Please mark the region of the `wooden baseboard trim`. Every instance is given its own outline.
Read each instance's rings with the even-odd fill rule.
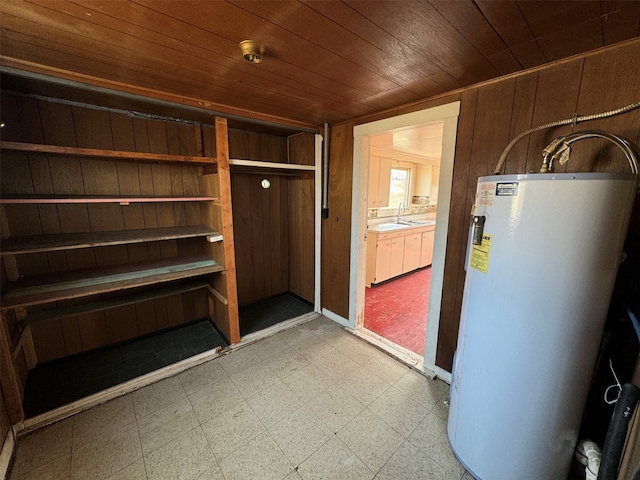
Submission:
[[[452,373],[437,366],[433,366],[433,370],[436,376],[450,385],[451,383],[452,377]]]
[[[320,315],[314,311],[294,318],[292,319],[286,320],[277,324],[262,330],[243,336],[238,344],[234,345],[234,347],[239,348],[255,342],[262,339],[272,336],[280,332],[308,322],[318,317]]]
[[[15,434],[13,429],[9,429],[3,443],[2,449],[0,452],[0,478],[6,479],[8,475],[16,444],[15,439]]]
[[[349,321],[341,316],[331,311],[324,308],[322,310],[322,315],[331,320],[343,326],[348,327],[349,327]]]
[[[356,330],[346,329],[366,342],[384,351],[409,367],[431,378],[436,376],[428,370],[424,369],[423,361],[422,357],[407,349],[396,344],[373,332],[362,328]]]

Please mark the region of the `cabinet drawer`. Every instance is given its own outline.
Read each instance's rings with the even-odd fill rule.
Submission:
[[[377,235],[377,239],[380,240],[390,239],[393,238],[394,234],[393,232],[389,232],[387,233],[378,233]]]

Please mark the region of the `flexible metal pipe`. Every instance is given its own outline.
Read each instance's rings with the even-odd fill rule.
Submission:
[[[577,141],[588,138],[603,138],[613,143],[623,151],[633,174],[638,174],[637,158],[633,150],[633,145],[627,140],[613,133],[597,130],[577,132],[563,137],[558,137],[553,146],[547,153],[546,148],[543,158],[543,163],[540,172],[544,173],[553,171],[553,162],[557,156],[567,150],[571,144]]]
[[[494,170],[494,174],[500,174],[507,156],[510,151],[516,143],[526,136],[534,132],[553,127],[571,124],[574,125],[581,122],[613,116],[631,111],[640,107],[640,102],[636,102],[629,105],[617,109],[602,113],[582,116],[575,115],[574,117],[568,119],[552,122],[541,125],[528,130],[520,134],[511,141],[502,153]]]

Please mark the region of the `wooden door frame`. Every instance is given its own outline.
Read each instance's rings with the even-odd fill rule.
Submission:
[[[321,237],[322,220],[321,216],[322,198],[322,190],[323,138],[321,134],[315,134],[314,141],[315,149],[314,153],[315,167],[315,185],[314,220],[315,232],[314,241],[315,277],[314,300],[314,312],[321,313]]]
[[[353,131],[354,137],[352,201],[351,245],[349,295],[349,317],[345,325],[357,331],[362,329],[364,321],[364,301],[366,261],[367,206],[369,164],[367,160],[369,155],[369,136],[395,129],[410,127],[440,120],[444,122],[435,236],[425,350],[423,357],[423,364],[417,367],[450,382],[451,374],[435,364],[444,273],[444,266],[449,219],[457,127],[460,108],[460,101],[356,126]]]

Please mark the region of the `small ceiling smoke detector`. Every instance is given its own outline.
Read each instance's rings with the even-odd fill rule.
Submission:
[[[239,45],[245,60],[250,63],[258,63],[262,61],[262,54],[264,53],[265,49],[264,45],[262,45],[252,40],[243,40]]]

